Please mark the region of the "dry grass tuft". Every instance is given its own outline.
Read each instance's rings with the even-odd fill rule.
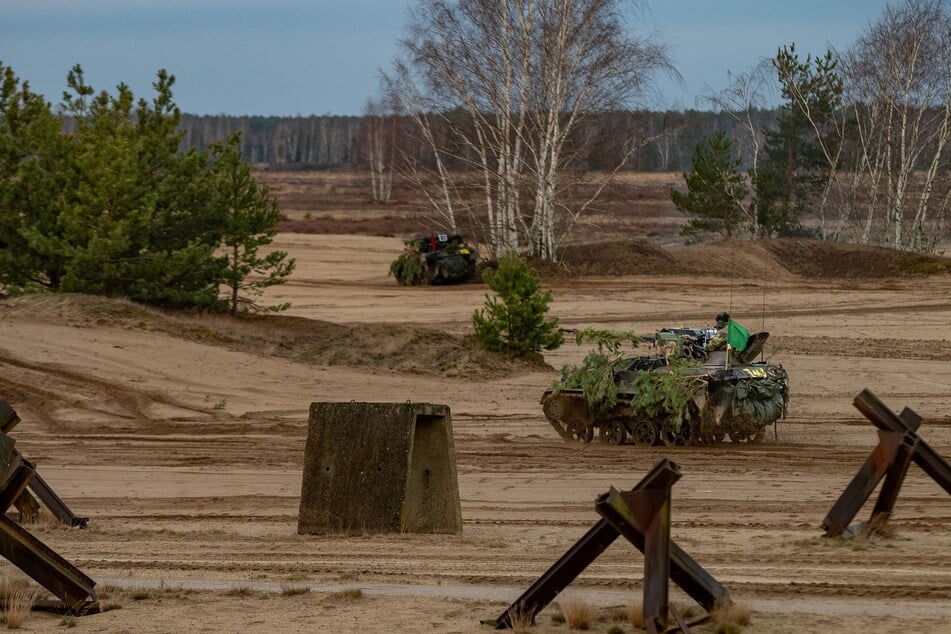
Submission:
[[[638,629],[644,629],[644,617],[643,602],[640,597],[634,597],[625,607],[627,620],[631,625]]]
[[[607,623],[623,623],[627,621],[627,613],[625,608],[620,606],[611,606],[613,607],[606,608],[599,617],[599,621]]]
[[[152,597],[152,593],[149,589],[141,588],[136,588],[129,591],[129,599],[136,601],[140,601],[148,599]]]
[[[411,512],[401,519],[401,523],[400,530],[401,534],[423,533],[428,532],[432,522],[428,516],[422,511],[416,510],[415,512]]]
[[[534,631],[534,620],[530,612],[520,610],[516,610],[510,617],[511,627],[513,634],[528,634]]]
[[[692,619],[700,614],[695,604],[674,602],[670,604],[677,612],[682,617],[686,620]]]
[[[97,596],[100,600],[107,599],[120,595],[123,591],[118,586],[111,584],[97,584],[95,588]]]
[[[29,615],[38,597],[38,589],[29,585],[29,581],[24,577],[4,577],[0,582],[0,601],[3,605],[2,617],[8,629],[19,629]]]
[[[122,609],[122,604],[116,601],[108,601],[100,604],[100,612],[106,612],[114,610]]]
[[[37,591],[33,588],[27,587],[13,590],[5,596],[5,608],[3,614],[8,629],[19,629],[23,624],[30,613],[37,599]]]
[[[351,588],[332,593],[328,596],[328,600],[334,601],[337,600],[343,600],[352,601],[357,600],[363,597],[363,591],[359,588]]]
[[[65,530],[69,530],[70,527],[65,525],[49,512],[41,508],[37,514],[31,517],[25,519],[20,523],[31,532],[43,532]]]
[[[68,628],[76,627],[78,625],[78,621],[76,617],[69,615],[65,615],[59,620],[58,626]]]
[[[559,600],[559,607],[567,625],[572,629],[581,630],[587,630],[591,628],[594,620],[595,612],[593,608],[581,598],[573,595],[569,595]]]
[[[281,585],[281,596],[288,597],[300,595],[309,593],[311,591],[309,587],[305,586],[293,586]]]
[[[714,631],[718,634],[736,634],[742,631],[743,628],[751,623],[752,609],[750,605],[746,603],[740,603],[732,602],[724,605],[719,605],[712,611],[711,615],[714,625]]]
[[[18,593],[29,588],[29,581],[26,577],[18,576],[10,577],[5,575],[0,581],[0,602],[6,602],[13,593]]]
[[[249,597],[254,596],[255,592],[252,588],[245,586],[238,586],[229,589],[224,592],[224,596],[235,597]]]

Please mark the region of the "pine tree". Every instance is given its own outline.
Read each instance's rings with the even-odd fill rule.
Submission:
[[[227,253],[227,266],[224,280],[230,292],[228,301],[230,313],[235,316],[240,309],[275,311],[286,309],[290,304],[260,306],[247,296],[242,296],[242,291],[252,296],[260,295],[264,288],[284,283],[295,267],[295,260],[287,258],[287,252],[274,250],[262,257],[258,254],[259,248],[272,243],[279,217],[277,202],[270,198],[266,186],[259,186],[251,174],[250,166],[240,153],[240,132],[231,135],[225,144],[218,144],[211,149],[215,164],[216,184],[216,202],[224,219],[225,227],[222,243]]]
[[[181,114],[172,97],[173,75],[158,71],[153,101],[136,100],[126,84],[118,85],[115,94],[93,91],[79,65],[70,70],[62,107],[77,120],[76,133],[65,135],[47,103],[22,85],[11,70],[0,65],[0,280],[7,289],[17,290],[39,285],[55,290],[124,297],[150,304],[237,311],[239,302],[250,308],[261,308],[238,292],[259,293],[262,288],[283,282],[295,264],[278,250],[260,258],[257,250],[272,241],[278,219],[277,206],[251,177],[249,164],[240,156],[237,136],[206,151],[179,151]],[[223,301],[218,292],[226,284],[231,299]]]
[[[563,342],[563,335],[558,329],[558,319],[545,319],[553,296],[550,290],[544,293],[540,292],[540,281],[526,261],[514,253],[499,258],[497,271],[487,270],[483,277],[496,296],[486,298],[484,309],[475,311],[472,318],[476,340],[487,350],[508,353],[518,357],[539,358],[541,350],[557,349]]]
[[[686,235],[703,231],[723,234],[729,238],[736,232],[745,216],[743,202],[748,192],[742,175],[738,170],[741,160],[733,153],[731,141],[720,131],[696,145],[692,161],[692,170],[683,174],[688,189],[686,193],[671,189],[670,195],[676,207],[692,217],[681,230]]]
[[[806,209],[814,205],[832,166],[823,150],[836,146],[835,114],[842,104],[843,84],[831,51],[821,58],[808,56],[801,62],[794,44],[780,48],[773,62],[785,101],[780,107],[775,128],[765,130],[764,158],[755,174],[751,174],[754,191],[753,205],[758,226],[763,234],[770,235],[794,229]]]
[[[58,221],[62,183],[69,171],[67,160],[67,143],[61,132],[61,122],[53,114],[49,104],[42,96],[31,91],[27,82],[21,82],[12,69],[0,63],[0,281],[8,293],[32,289],[57,286],[64,270],[64,254],[43,247],[42,241],[61,232]]]
[[[213,181],[208,177],[207,154],[177,150],[183,134],[178,128],[181,115],[171,96],[174,77],[163,70],[156,75],[154,100],[136,99],[126,84],[118,84],[114,96],[104,91],[97,94],[85,82],[81,66],[73,67],[67,81],[74,95],[64,94],[64,109],[77,117],[77,130],[70,140],[70,178],[60,193],[63,203],[57,223],[65,229],[49,246],[68,257],[59,290],[124,297],[155,305],[215,308],[219,305],[218,287],[226,261],[215,253],[222,236],[220,217],[209,203]]]

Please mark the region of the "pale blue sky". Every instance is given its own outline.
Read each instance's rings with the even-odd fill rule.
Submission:
[[[176,76],[175,100],[184,112],[199,114],[266,115],[359,114],[367,98],[377,91],[379,70],[388,67],[405,27],[409,0],[0,0],[0,60],[56,105],[60,100],[68,70],[78,62],[84,67],[88,83],[98,90],[112,90],[119,81],[129,84],[137,96],[149,97],[156,71],[163,67]],[[727,85],[727,72],[745,73],[760,59],[773,56],[780,45],[795,42],[802,53],[823,53],[827,47],[847,48],[866,25],[880,16],[886,0],[648,0],[647,11],[630,11],[629,25],[636,34],[654,33],[665,42],[685,85],[664,82],[657,108],[676,104],[691,108],[706,84],[718,90]]]

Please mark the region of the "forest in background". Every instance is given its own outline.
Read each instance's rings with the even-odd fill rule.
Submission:
[[[243,155],[253,163],[284,169],[319,169],[352,168],[366,163],[367,117],[330,115],[289,117],[265,116],[201,116],[182,114],[181,126],[184,133],[181,148],[203,150],[239,130],[242,134],[240,148]],[[633,171],[663,172],[688,170],[696,145],[718,130],[733,136],[735,118],[726,112],[688,110],[683,112],[640,112],[604,114],[591,118],[582,133],[597,137],[585,155],[577,157],[575,168],[592,170],[611,169],[624,159],[628,146],[621,141],[645,139],[643,146],[626,161],[626,168]],[[775,122],[779,110],[759,110],[754,113],[757,124],[766,129]],[[625,134],[616,134],[623,126]],[[420,148],[420,158],[426,158]]]

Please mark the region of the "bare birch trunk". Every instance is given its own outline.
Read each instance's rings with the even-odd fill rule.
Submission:
[[[415,99],[400,99],[409,116],[413,109],[438,115],[444,130],[439,147],[430,146],[434,154],[444,157],[446,170],[439,169],[459,210],[466,210],[474,227],[481,228],[492,255],[502,255],[524,247],[546,259],[556,258],[558,213],[559,175],[566,165],[564,149],[582,116],[620,109],[641,92],[655,70],[672,68],[664,50],[648,39],[638,40],[627,36],[620,20],[620,0],[419,0],[412,16],[409,36],[402,42],[406,61],[396,66],[403,81],[389,81],[390,87],[412,94]],[[475,174],[481,188],[480,198],[459,196],[461,182]],[[531,184],[532,214],[526,214],[521,188]],[[434,136],[421,134],[429,143]]]

